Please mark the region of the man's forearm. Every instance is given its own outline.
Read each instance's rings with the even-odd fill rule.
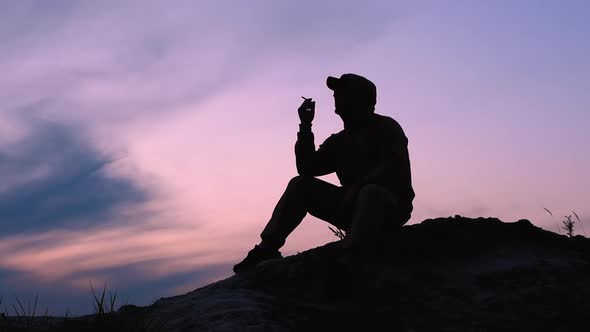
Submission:
[[[301,123],[299,126],[299,131],[297,134],[297,141],[295,145],[296,163],[298,174],[303,175],[307,175],[309,172],[309,166],[312,162],[313,155],[315,151],[314,135],[311,129],[311,123]]]
[[[303,132],[307,133],[311,132],[312,124],[313,123],[300,123],[299,126],[299,132]]]
[[[300,126],[300,130],[298,133],[298,139],[295,145],[296,160],[297,170],[300,175],[315,176],[320,176],[335,172],[334,139],[334,135],[332,135],[321,144],[316,151],[314,140],[314,135],[311,130],[311,124],[301,124]]]

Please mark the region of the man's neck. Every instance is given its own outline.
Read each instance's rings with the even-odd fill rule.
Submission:
[[[351,123],[344,123],[344,127],[345,131],[353,133],[357,132],[361,130],[366,127],[370,120],[374,117],[374,113],[372,113],[368,115],[350,122]]]

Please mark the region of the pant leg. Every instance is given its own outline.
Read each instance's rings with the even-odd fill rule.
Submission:
[[[362,187],[358,193],[350,228],[343,246],[363,252],[370,252],[376,250],[386,239],[387,234],[400,228],[408,220],[400,212],[400,206],[398,198],[384,187],[374,184],[369,184]]]
[[[289,183],[285,191],[275,207],[271,217],[269,221],[261,234],[262,245],[266,247],[278,249],[283,246],[288,236],[301,222],[307,213],[328,222],[337,227],[345,229],[349,226],[351,220],[343,220],[338,218],[338,213],[341,201],[344,199],[344,189],[322,180],[309,176],[295,176]]]

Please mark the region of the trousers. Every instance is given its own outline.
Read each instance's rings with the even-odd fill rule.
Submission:
[[[348,188],[337,186],[314,177],[300,175],[291,179],[274,209],[271,217],[261,234],[262,246],[279,250],[285,243],[287,238],[291,233],[302,221],[307,213],[345,231],[346,235],[342,246],[364,250],[374,250],[383,244],[384,231],[394,231],[402,226],[409,220],[409,213],[401,213],[399,201],[395,195],[385,187],[375,184],[367,184],[358,189],[353,203],[343,207]]]

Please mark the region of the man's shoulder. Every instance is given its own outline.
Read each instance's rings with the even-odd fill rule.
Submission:
[[[404,134],[403,130],[400,124],[396,120],[389,116],[380,114],[374,113],[374,123],[379,129],[390,132],[396,132],[402,134]]]
[[[338,132],[330,134],[324,141],[321,145],[340,146],[341,138],[343,135],[344,130]]]

